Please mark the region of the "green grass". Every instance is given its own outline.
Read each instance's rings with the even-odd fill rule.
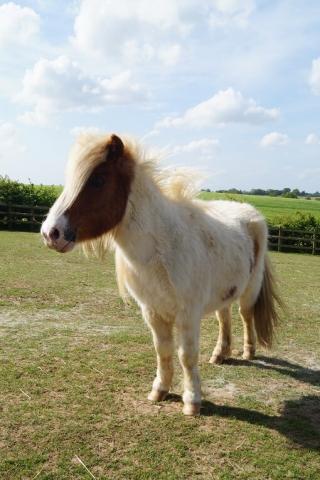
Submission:
[[[93,259],[87,260],[78,252],[61,255],[44,248],[37,234],[0,232],[0,320],[1,342],[0,375],[1,381],[0,480],[31,479],[87,479],[92,478],[77,460],[78,456],[97,479],[249,479],[319,479],[320,417],[319,397],[320,369],[319,335],[320,327],[320,257],[288,254],[272,254],[283,296],[288,306],[278,337],[278,342],[272,352],[260,352],[257,361],[245,362],[238,357],[223,366],[212,366],[207,363],[217,335],[217,324],[212,316],[203,320],[200,362],[204,399],[201,418],[184,418],[181,412],[181,371],[177,363],[173,394],[168,401],[155,405],[145,400],[155,372],[155,357],[150,335],[136,306],[125,307],[119,299],[116,288],[112,256],[102,263]],[[239,319],[234,320],[235,348],[241,349],[242,330]]]
[[[233,194],[210,192],[201,192],[200,197],[206,200],[221,199],[230,199],[250,203],[262,212],[269,222],[273,222],[275,219],[279,219],[280,217],[289,216],[298,212],[306,214],[310,214],[317,218],[320,222],[320,201],[312,200],[307,200],[302,198],[298,199],[291,199],[279,197],[275,197],[252,195]]]

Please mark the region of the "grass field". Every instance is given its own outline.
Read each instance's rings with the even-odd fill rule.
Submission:
[[[297,199],[252,195],[230,194],[211,192],[201,192],[200,197],[207,200],[216,199],[230,199],[250,203],[260,210],[270,223],[284,216],[290,216],[298,212],[306,214],[310,214],[317,218],[320,222],[320,201],[312,200],[308,200],[301,198]]]
[[[181,371],[177,364],[173,393],[168,401],[155,405],[146,400],[155,371],[155,357],[150,335],[136,306],[125,307],[119,299],[115,283],[113,259],[109,258],[103,263],[93,259],[87,260],[77,251],[68,255],[61,255],[44,248],[37,234],[0,232],[0,327],[1,331],[0,394],[1,421],[0,428],[0,480],[31,479],[155,479],[170,480],[177,479],[270,480],[277,479],[320,479],[320,351],[319,342],[320,320],[320,257],[288,254],[272,254],[283,296],[288,306],[275,348],[270,353],[260,350],[257,360],[249,362],[236,357],[221,366],[213,366],[207,363],[217,335],[217,324],[213,317],[203,319],[200,362],[204,399],[201,417],[185,419],[181,412]],[[236,318],[234,322],[235,348],[241,349],[241,322]]]

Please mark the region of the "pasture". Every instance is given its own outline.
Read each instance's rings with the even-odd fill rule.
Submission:
[[[146,400],[155,371],[155,356],[150,334],[136,305],[124,306],[118,295],[115,281],[113,256],[108,256],[104,262],[84,258],[79,250],[65,256],[51,251],[43,246],[39,235],[30,233],[0,232],[0,279],[1,377],[0,478],[4,480],[27,479],[192,479],[317,479],[320,474],[320,351],[319,342],[320,320],[320,258],[298,254],[272,254],[282,294],[287,306],[276,344],[270,353],[258,349],[258,359],[244,362],[238,354],[222,366],[209,365],[208,361],[218,333],[217,321],[212,316],[202,321],[200,366],[204,399],[201,417],[188,419],[181,414],[181,370],[177,361],[173,392],[167,401],[155,405]],[[234,348],[241,351],[242,327],[238,317],[234,322]],[[300,200],[309,206],[317,202]],[[296,200],[283,200],[291,204]]]
[[[273,223],[283,217],[288,217],[298,212],[305,214],[312,214],[316,219],[320,220],[320,202],[314,199],[310,200],[307,200],[303,198],[293,199],[289,198],[254,195],[235,194],[211,192],[206,192],[202,191],[199,196],[203,199],[208,200],[224,199],[233,200],[250,203],[263,213],[269,223]]]

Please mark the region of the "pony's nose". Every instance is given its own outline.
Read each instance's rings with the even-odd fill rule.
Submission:
[[[61,233],[59,229],[55,227],[53,227],[49,232],[48,236],[49,236],[50,241],[54,243],[58,241],[61,235]]]

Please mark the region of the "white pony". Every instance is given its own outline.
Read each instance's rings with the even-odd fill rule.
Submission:
[[[120,139],[117,135],[106,136],[82,135],[71,150],[64,191],[52,207],[41,229],[46,245],[60,252],[70,251],[77,243],[82,243],[86,250],[103,255],[111,241],[115,247],[117,277],[120,292],[123,296],[128,292],[140,305],[144,319],[151,329],[157,356],[157,373],[148,398],[153,401],[163,401],[171,388],[173,373],[173,327],[175,327],[178,353],[184,376],[183,411],[185,415],[196,415],[200,412],[201,394],[198,364],[200,320],[205,314],[215,311],[219,322],[219,337],[210,361],[219,364],[231,354],[231,304],[238,300],[244,329],[244,359],[252,359],[255,353],[256,337],[263,346],[270,346],[274,329],[278,319],[275,303],[280,301],[276,293],[267,253],[267,228],[265,220],[257,210],[248,204],[225,201],[200,201],[190,193],[192,182],[190,175],[159,170],[157,164],[145,154],[137,144],[126,138]]]

